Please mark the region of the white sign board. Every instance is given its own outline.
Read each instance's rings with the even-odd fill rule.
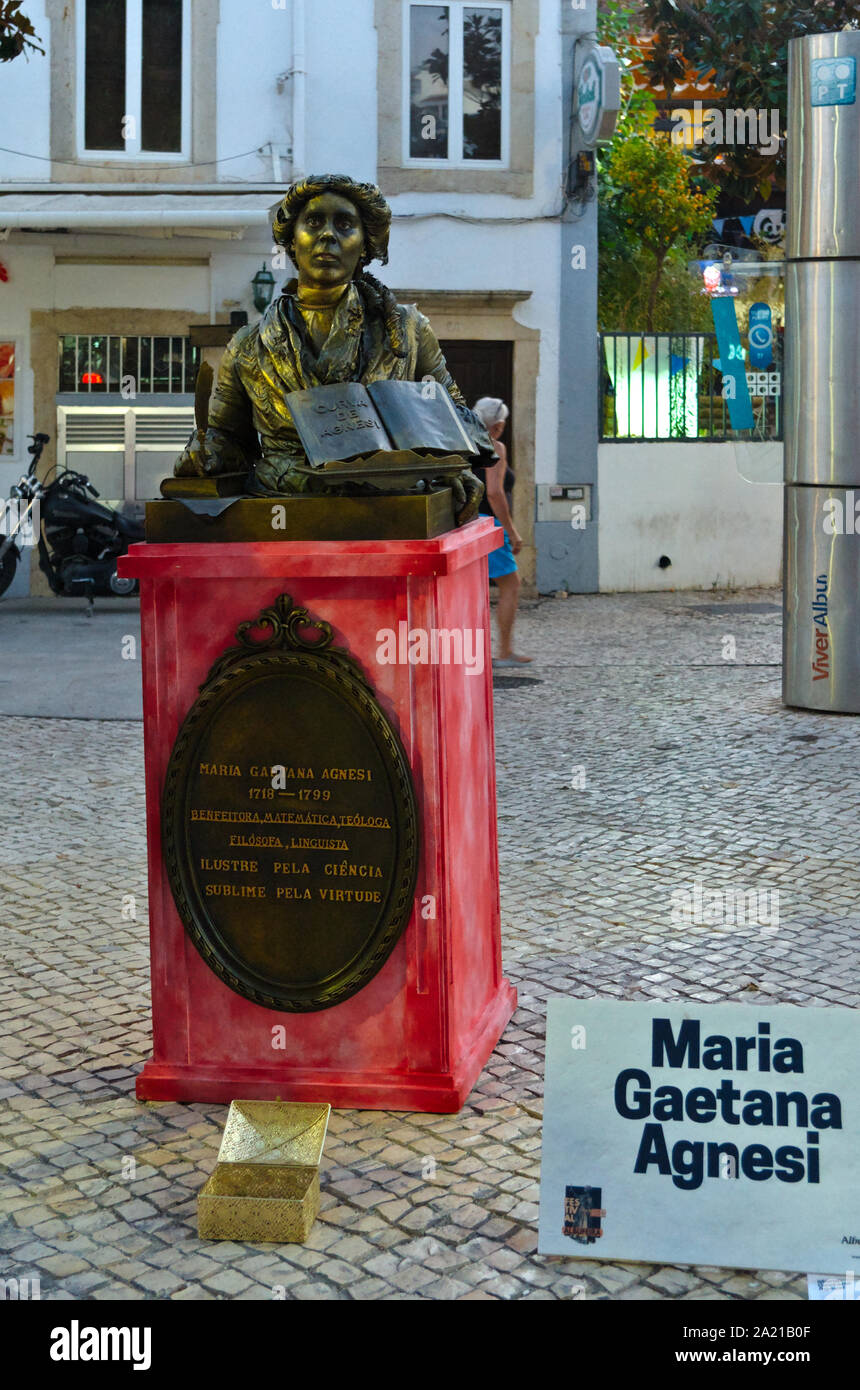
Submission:
[[[621,98],[620,68],[614,52],[606,46],[595,46],[584,59],[576,82],[575,112],[582,144],[588,149],[607,142],[612,138],[617,121]]]
[[[860,1097],[860,1016],[847,1009],[648,1003],[555,998],[549,1001],[538,1251],[574,1257],[794,1271],[860,1271],[860,1185],[857,1180]]]

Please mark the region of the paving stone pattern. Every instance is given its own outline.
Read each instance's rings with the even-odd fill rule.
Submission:
[[[780,617],[776,593],[585,596],[525,603],[518,627],[519,646],[536,658],[521,689],[505,681],[496,696],[504,946],[507,971],[519,989],[520,1007],[465,1109],[456,1117],[342,1111],[333,1114],[324,1158],[322,1212],[306,1247],[202,1242],[196,1237],[195,1198],[214,1165],[226,1110],[215,1105],[137,1104],[133,1078],[148,1053],[150,1036],[142,738],[140,723],[9,718],[3,728],[2,947],[2,1104],[0,1277],[40,1277],[42,1297],[61,1299],[803,1299],[806,1281],[796,1275],[574,1260],[536,1255],[545,1000],[549,996],[761,1001],[857,1007],[859,720],[787,711],[780,706]],[[779,929],[672,925],[671,894],[699,880],[707,888],[777,889]],[[725,635],[735,637],[736,660],[723,659]]]

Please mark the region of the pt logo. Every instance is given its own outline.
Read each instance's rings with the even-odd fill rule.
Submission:
[[[856,59],[852,56],[839,56],[812,60],[810,76],[811,94],[811,106],[854,104],[856,100]]]

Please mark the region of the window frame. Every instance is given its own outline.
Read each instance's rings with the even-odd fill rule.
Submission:
[[[474,170],[507,171],[511,166],[512,54],[512,0],[439,0],[438,7],[429,0],[408,0],[403,6],[401,123],[402,131],[401,168],[413,170]],[[463,46],[464,11],[475,8],[502,10],[501,157],[492,161],[464,158],[463,89],[465,78]],[[422,4],[430,8],[447,8],[449,12],[449,50],[448,119],[449,153],[447,157],[422,158],[411,155],[411,12],[414,7]],[[459,154],[451,155],[451,141],[456,131],[459,142]],[[452,21],[454,14],[459,18],[456,27]],[[450,73],[457,73],[457,81],[452,81]]]
[[[125,114],[135,117],[137,134],[134,139],[126,138],[124,150],[91,149],[86,146],[86,8],[88,0],[81,0],[77,7],[76,56],[76,106],[77,152],[79,158],[107,162],[145,163],[170,161],[175,164],[189,163],[191,158],[191,0],[182,0],[181,122],[181,149],[177,151],[154,151],[141,149],[142,116],[143,0],[125,0],[126,14],[126,55]]]

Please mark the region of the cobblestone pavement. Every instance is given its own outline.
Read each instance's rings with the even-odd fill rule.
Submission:
[[[780,614],[775,591],[753,593],[630,595],[546,599],[524,606],[517,637],[535,665],[500,682],[496,699],[504,939],[507,971],[520,990],[520,1008],[466,1107],[458,1116],[334,1112],[324,1159],[322,1212],[306,1247],[205,1243],[196,1238],[195,1196],[213,1167],[226,1110],[213,1105],[137,1105],[132,1081],[150,1046],[141,724],[12,718],[3,727],[2,944],[2,1227],[3,1277],[40,1276],[42,1297],[240,1299],[527,1299],[801,1299],[806,1281],[794,1275],[575,1260],[536,1255],[544,1012],[547,995],[857,1005],[858,846],[857,781],[860,721],[787,711],[780,705]],[[698,879],[708,888],[779,889],[780,930],[671,926],[670,894]],[[137,921],[123,921],[123,900],[135,896]],[[724,660],[725,637],[735,638],[736,660]]]

